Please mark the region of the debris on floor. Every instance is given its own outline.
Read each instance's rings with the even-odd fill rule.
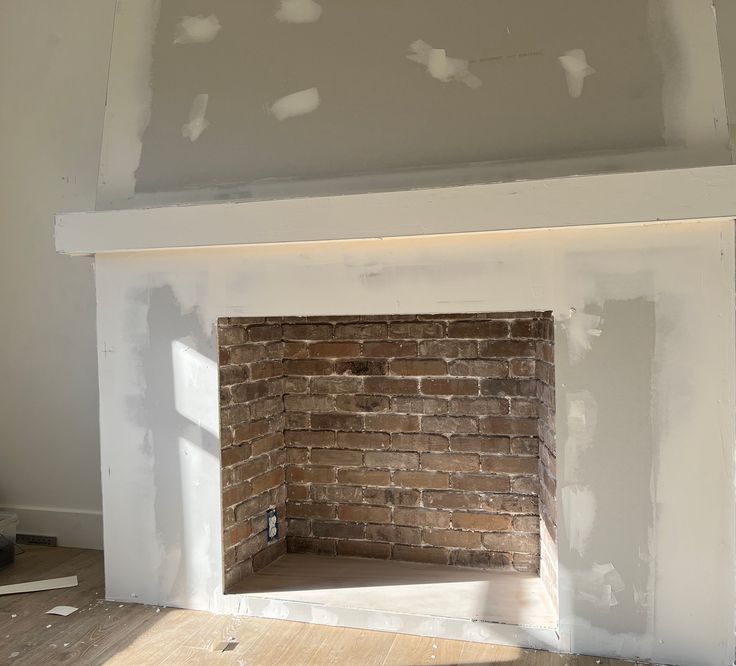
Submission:
[[[75,574],[74,576],[26,582],[0,586],[0,595],[5,595],[23,593],[72,587],[78,586],[78,579]]]
[[[46,614],[58,615],[63,616],[67,616],[77,611],[78,608],[70,606],[60,605],[53,608],[47,611]]]

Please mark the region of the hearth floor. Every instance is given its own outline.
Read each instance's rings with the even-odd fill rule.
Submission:
[[[539,577],[531,574],[416,563],[345,557],[333,557],[304,554],[287,554],[239,583],[230,593],[273,600],[304,603],[332,610],[347,609],[419,616],[427,618],[479,621],[553,630],[557,629],[557,617],[552,603]]]

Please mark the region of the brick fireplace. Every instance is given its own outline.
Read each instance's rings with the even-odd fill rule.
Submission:
[[[539,573],[540,567],[540,513],[543,517],[547,561],[543,567],[552,595],[556,596],[553,320],[550,312],[509,312],[480,314],[282,318],[228,318],[219,320],[224,552],[226,588],[288,551],[400,560]],[[278,537],[268,541],[265,514],[275,508],[280,522]]]

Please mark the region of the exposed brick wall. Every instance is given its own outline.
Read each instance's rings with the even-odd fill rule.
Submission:
[[[248,319],[240,318],[218,320],[218,333],[220,348],[220,398],[223,534],[225,590],[251,572],[261,568],[286,551],[285,533],[272,543],[267,543],[266,512],[270,507],[275,507],[282,522],[285,517],[285,471],[283,377],[283,346],[280,326],[267,325],[263,318]]]
[[[228,408],[244,405],[249,408],[248,428],[255,428],[254,438],[277,437],[283,422],[283,443],[269,453],[269,472],[281,466],[276,451],[286,453],[286,531],[289,550],[538,571],[540,550],[538,493],[541,467],[540,444],[549,441],[544,457],[555,454],[552,429],[541,425],[537,416],[550,414],[554,404],[551,377],[551,318],[548,313],[519,313],[423,316],[278,318],[266,320],[225,320],[220,330],[225,346],[221,378],[235,380],[223,397],[223,424],[230,421]],[[245,491],[234,504],[224,503],[226,529],[239,530],[241,514],[253,521],[242,507],[253,501]],[[249,540],[236,540],[235,562],[240,566],[239,552],[252,553]],[[277,404],[275,397],[282,398],[283,412],[260,414],[261,405]],[[232,476],[229,487],[247,488],[254,480]],[[235,462],[236,468],[257,459],[255,450]],[[272,374],[265,378],[252,371],[266,364]],[[265,382],[275,386],[252,391]],[[240,376],[236,368],[245,366],[247,371]],[[223,448],[223,483],[226,468]]]

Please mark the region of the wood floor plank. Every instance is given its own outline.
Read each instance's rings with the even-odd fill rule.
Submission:
[[[269,666],[325,666],[331,664],[358,666],[478,666],[482,664],[513,664],[517,666],[614,666],[631,662],[552,654],[507,647],[258,618],[225,616],[202,612],[105,601],[102,553],[95,551],[30,546],[13,566],[0,571],[0,584],[77,574],[80,584],[74,588],[0,597],[0,664],[36,666],[44,663],[83,665],[110,664],[114,666],[157,666],[161,664],[181,664]],[[58,604],[77,606],[80,610],[67,617],[45,615],[46,611]],[[232,651],[217,652],[214,647],[232,636],[237,643]]]

